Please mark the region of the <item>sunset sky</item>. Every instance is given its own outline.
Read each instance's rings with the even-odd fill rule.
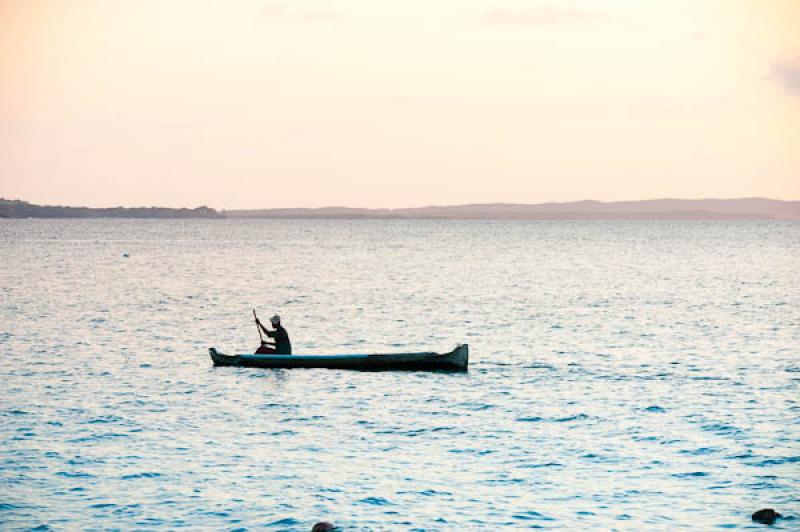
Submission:
[[[800,200],[800,0],[458,0],[389,2],[373,0],[314,1],[212,0],[0,0],[0,196],[39,203],[96,206],[210,206],[223,209],[306,206],[394,207],[468,203],[758,196]]]

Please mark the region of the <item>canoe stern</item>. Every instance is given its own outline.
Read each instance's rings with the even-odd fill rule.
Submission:
[[[212,360],[214,366],[234,366],[241,365],[241,363],[238,356],[233,355],[227,355],[219,352],[212,346],[209,350],[209,354]]]

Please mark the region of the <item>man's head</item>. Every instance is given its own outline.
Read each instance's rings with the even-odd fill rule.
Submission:
[[[273,327],[277,327],[280,323],[280,317],[276,314],[270,318],[271,324],[272,322]]]

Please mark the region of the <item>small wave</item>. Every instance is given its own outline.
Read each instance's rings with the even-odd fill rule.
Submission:
[[[527,511],[525,512],[518,513],[511,516],[515,519],[522,520],[533,520],[554,521],[555,518],[545,515],[539,512],[533,511]]]
[[[85,465],[89,464],[102,463],[102,460],[97,460],[80,456],[69,459],[65,462],[69,465],[73,465],[76,466]]]
[[[144,478],[152,478],[161,477],[162,475],[161,473],[153,472],[144,472],[142,473],[123,475],[120,480],[128,480]]]
[[[82,472],[73,472],[61,471],[54,474],[59,477],[68,478],[92,478],[95,476],[88,473]]]
[[[657,405],[655,405],[644,408],[643,411],[651,413],[665,413],[666,411],[667,410],[662,407]]]
[[[94,435],[68,440],[69,443],[84,443],[97,442],[110,439],[122,438],[126,438],[131,437],[127,434],[115,433],[106,433],[104,434],[100,434]]]
[[[368,497],[357,501],[360,503],[378,506],[392,505],[393,503],[386,499],[381,497]]]
[[[110,415],[106,416],[101,416],[90,420],[85,423],[89,424],[100,424],[115,423],[123,420],[121,418],[114,415]]]
[[[460,405],[464,408],[471,411],[481,411],[491,409],[496,407],[496,405],[485,403],[478,404],[468,404]]]
[[[158,518],[150,517],[137,522],[135,524],[140,527],[151,527],[163,525],[166,522],[162,519]]]
[[[563,464],[556,462],[549,462],[545,463],[524,464],[516,467],[519,469],[536,469],[540,468],[559,467],[564,467]]]
[[[16,504],[6,503],[0,503],[0,512],[5,511],[16,510],[21,509],[30,508],[29,506]]]
[[[283,430],[269,433],[269,436],[289,436],[296,435],[297,431],[285,429],[287,430]]]
[[[428,489],[430,490],[425,490],[418,492],[420,495],[425,496],[451,496],[452,494],[451,492],[434,490]]]
[[[262,404],[261,408],[279,408],[289,406],[283,403],[267,403],[263,405]]]
[[[295,422],[302,422],[320,420],[325,419],[325,416],[319,415],[312,415],[314,416],[302,417],[290,417],[280,420],[280,423]]]
[[[496,452],[495,450],[487,449],[450,449],[448,452],[456,454],[466,453],[469,454],[475,454],[479,456],[482,456]]]
[[[737,460],[742,460],[750,458],[753,458],[755,455],[752,450],[748,449],[746,452],[739,454],[727,456],[724,458],[728,459]]]
[[[525,482],[525,480],[521,478],[511,478],[509,479],[492,479],[486,480],[481,482],[481,484],[492,485],[512,485],[521,484]]]
[[[117,509],[112,512],[116,515],[129,515],[127,516],[137,515],[140,511],[142,505],[137,503],[133,503],[135,504],[130,504],[126,506],[121,507]]]
[[[744,486],[750,489],[757,490],[772,490],[776,489],[779,485],[778,483],[765,481],[763,482],[757,482],[745,484]]]
[[[405,431],[390,430],[378,431],[377,434],[393,434],[410,437],[415,437],[430,433],[447,432],[458,435],[461,434],[465,434],[465,431],[452,427],[433,427],[429,428],[424,428]]]
[[[697,472],[680,473],[674,474],[671,476],[678,478],[689,478],[704,477],[709,476],[709,473],[701,471],[695,471]]]
[[[117,506],[116,504],[110,503],[98,503],[90,506],[88,507],[95,509],[99,509],[112,508]]]
[[[556,370],[557,369],[553,366],[548,364],[542,363],[534,363],[532,364],[520,366],[523,368],[528,369],[544,369],[552,371]],[[567,353],[561,352],[558,354],[565,354]]]
[[[717,452],[721,449],[710,447],[703,447],[695,449],[689,449],[680,451],[681,454],[696,455],[703,455],[712,454]]]
[[[716,423],[704,425],[701,428],[706,431],[716,433],[722,435],[729,435],[738,434],[741,432],[738,428],[731,425],[722,424]]]
[[[560,418],[556,418],[551,421],[558,422],[567,422],[580,420],[584,420],[589,418],[589,416],[585,414],[582,413],[574,415]]]
[[[754,465],[761,467],[776,465],[781,465],[783,464],[800,462],[800,456],[793,456],[789,457],[784,457],[772,458],[764,460]]]
[[[589,419],[590,416],[583,413],[579,413],[574,415],[562,417],[552,418],[545,418],[538,416],[521,417],[516,419],[516,421],[521,422],[541,422],[546,421],[559,423],[575,421]]]

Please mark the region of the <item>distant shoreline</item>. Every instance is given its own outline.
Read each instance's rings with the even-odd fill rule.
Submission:
[[[19,200],[8,200],[0,198],[0,218],[63,218],[77,219],[100,218],[158,219],[175,219],[198,218],[211,219],[224,217],[214,209],[204,206],[192,209],[180,208],[146,207],[128,208],[124,207],[106,208],[73,207],[65,206],[38,205]]]
[[[19,200],[0,199],[0,218],[67,218],[190,219],[212,219],[357,220],[484,220],[581,221],[648,221],[717,220],[721,221],[750,220],[800,220],[800,201],[788,201],[759,198],[686,200],[666,199],[614,202],[587,201],[533,204],[479,204],[390,209],[373,209],[340,207],[237,210],[218,210],[205,206],[195,208],[131,207],[100,208],[38,205]]]

